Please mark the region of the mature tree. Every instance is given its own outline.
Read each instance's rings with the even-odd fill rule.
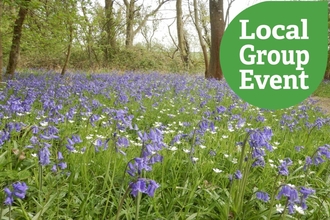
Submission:
[[[223,0],[209,0],[210,19],[211,29],[211,49],[209,68],[207,72],[205,72],[205,77],[208,78],[214,78],[220,80],[223,78],[223,73],[221,68],[220,59],[220,46],[221,42],[224,32],[226,24],[229,20],[229,10],[231,6],[231,4],[236,0],[227,0],[228,6],[225,21],[224,18],[224,13]]]
[[[106,61],[108,61],[108,59],[112,57],[112,53],[116,48],[116,23],[114,15],[114,0],[105,0],[105,9],[106,23],[105,27],[107,35],[106,39],[106,43],[105,54]]]
[[[9,56],[9,59],[6,71],[6,75],[10,77],[11,78],[13,78],[15,70],[17,66],[19,55],[20,49],[20,45],[22,33],[22,29],[23,25],[26,15],[28,12],[29,2],[30,4],[31,0],[24,0],[20,1],[20,6],[17,18],[16,18],[13,31],[13,35],[11,48]]]
[[[182,7],[182,0],[177,0],[176,3],[176,12],[177,28],[178,44],[178,48],[180,52],[182,62],[184,63],[186,69],[188,67],[189,63],[189,55],[188,46],[185,35],[183,18]]]
[[[66,19],[65,17],[66,23],[66,28],[68,36],[67,39],[67,50],[64,63],[62,68],[61,75],[64,75],[66,71],[68,64],[70,60],[72,47],[73,42],[74,26],[75,22],[76,24],[77,16],[76,18],[77,14],[76,7],[77,9],[77,4],[75,0],[68,0],[64,1],[61,1],[64,3],[65,9]]]
[[[209,67],[208,52],[207,47],[205,43],[205,39],[203,36],[201,25],[200,17],[198,8],[197,0],[193,0],[193,9],[194,7],[193,16],[191,12],[190,12],[193,22],[197,32],[200,45],[202,50],[205,67],[205,77]],[[189,8],[190,10],[190,7]]]
[[[0,82],[2,81],[2,77],[3,61],[3,54],[2,39],[2,34],[1,25],[0,27]],[[3,2],[4,1],[0,0],[0,24],[1,24],[3,23],[2,18],[3,6]]]
[[[129,47],[133,45],[133,40],[135,36],[147,22],[148,18],[156,14],[163,5],[167,2],[172,1],[170,0],[158,0],[158,4],[156,8],[142,17],[141,17],[140,21],[137,21],[137,16],[143,6],[143,4],[138,6],[135,5],[136,1],[137,0],[133,0],[127,1],[129,0],[124,0],[125,7],[126,11],[126,38],[125,43],[126,47]],[[137,24],[137,26],[135,30],[134,29],[134,25]]]

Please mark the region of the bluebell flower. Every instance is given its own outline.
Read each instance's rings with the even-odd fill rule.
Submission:
[[[261,115],[259,115],[256,117],[256,121],[259,122],[264,122],[265,121],[265,117]]]
[[[305,200],[309,195],[316,193],[315,192],[315,190],[311,188],[303,187],[301,187],[300,192]]]
[[[117,140],[116,144],[118,145],[116,146],[123,147],[128,147],[129,146],[129,142],[127,138],[125,137],[119,137]]]
[[[131,193],[135,198],[139,192],[144,193],[150,196],[151,197],[153,197],[156,189],[159,187],[159,183],[158,185],[154,180],[142,178],[138,178],[137,181],[130,183]]]
[[[59,169],[63,169],[62,170],[67,168],[67,163],[62,161],[63,162],[61,162],[57,165],[61,168]]]
[[[61,160],[65,159],[64,158],[61,152],[59,150],[58,152],[58,158],[56,159]]]
[[[37,134],[39,131],[39,127],[37,125],[33,125],[31,128],[33,134]]]
[[[270,198],[268,194],[268,193],[260,191],[256,192],[256,198],[265,202],[267,202],[271,199]]]
[[[295,149],[298,153],[299,152],[305,147],[301,146],[296,146]]]
[[[140,177],[137,181],[130,184],[131,190],[131,194],[135,197],[137,196],[138,192],[144,193],[146,189],[146,183],[145,179],[141,178]]]
[[[242,179],[243,176],[240,170],[237,170],[234,174],[235,179]]]
[[[51,169],[52,172],[57,172],[57,166],[58,165],[54,164]]]
[[[154,164],[158,162],[162,162],[163,158],[164,157],[158,154],[155,154],[157,155],[153,155],[150,159],[149,162],[150,164]]]
[[[37,145],[39,142],[37,137],[36,136],[32,136],[30,139],[31,144],[33,145]]]
[[[134,163],[130,162],[128,164],[128,168],[127,173],[132,176],[135,176],[136,174],[140,175],[141,174],[143,170],[149,171],[153,170],[152,169],[148,162],[146,158],[135,158],[134,161]]]
[[[79,135],[72,135],[72,140],[75,144],[78,143],[82,143],[82,141]]]
[[[294,188],[288,185],[283,185],[280,190],[276,198],[279,199],[281,199],[281,197],[286,197],[288,202],[288,205],[287,205],[289,212],[289,214],[293,214],[295,211],[294,206],[295,204],[299,204],[300,200],[299,198],[298,191]]]
[[[16,197],[20,199],[24,199],[27,191],[28,187],[25,182],[16,182],[12,184],[12,185],[13,190],[12,191],[8,188],[6,187],[4,190],[6,197],[4,203],[7,205],[12,205],[12,204],[14,201],[14,197]]]
[[[6,205],[12,205],[12,204],[14,201],[13,194],[10,189],[6,187],[5,189],[4,187],[4,191],[6,195],[6,197],[4,203]]]
[[[259,167],[257,166],[264,167],[265,166],[265,162],[264,157],[261,156],[259,157],[253,162],[252,167]]]
[[[59,136],[52,134],[47,135],[43,134],[40,134],[40,138],[46,140],[58,139],[59,137]]]
[[[292,162],[290,158],[285,158],[287,159],[284,159],[282,163],[278,166],[279,174],[281,175],[288,176],[289,174],[288,166],[292,165]]]
[[[216,156],[216,152],[214,150],[210,150],[209,153],[210,156]]]
[[[13,192],[14,196],[18,197],[16,198],[24,199],[25,197],[26,192],[28,188],[25,182],[17,182],[12,184],[13,188]]]
[[[223,106],[218,106],[220,107],[216,107],[216,109],[219,114],[224,113],[227,109],[227,108]]]
[[[148,186],[148,187],[146,191],[146,195],[147,194],[151,197],[153,197],[156,189],[159,187],[159,183],[158,185],[154,180],[150,180]]]
[[[143,134],[141,131],[138,131],[138,136],[142,142],[147,142],[149,139],[148,135],[146,135],[148,134],[144,132]]]
[[[50,156],[51,154],[48,148],[49,147],[44,147],[40,149],[39,152],[39,163],[44,166],[49,164],[50,162]]]
[[[325,145],[318,148],[318,152],[320,155],[324,155],[327,159],[330,159],[330,145],[326,145],[328,144]]]

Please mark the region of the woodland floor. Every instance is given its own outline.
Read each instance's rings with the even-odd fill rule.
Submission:
[[[312,99],[318,101],[314,104],[316,105],[322,109],[327,115],[330,115],[330,98],[326,97],[323,97],[313,96]]]

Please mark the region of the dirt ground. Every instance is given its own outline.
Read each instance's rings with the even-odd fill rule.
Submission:
[[[328,115],[330,115],[330,98],[322,97],[321,97],[314,96],[310,98],[317,101],[315,104],[315,105],[319,107]]]

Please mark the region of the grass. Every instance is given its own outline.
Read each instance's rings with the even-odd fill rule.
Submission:
[[[25,74],[18,75],[17,81],[9,82],[0,91],[0,141],[0,188],[15,191],[11,185],[17,181],[26,183],[28,188],[23,199],[11,194],[14,201],[11,205],[1,204],[0,219],[288,219],[329,219],[330,193],[329,185],[330,131],[329,119],[315,108],[308,100],[295,107],[274,111],[256,108],[241,101],[223,82],[207,81],[202,78],[179,75],[129,73],[88,75],[82,74],[68,75],[63,78],[50,74]],[[288,183],[292,192],[279,198],[278,194]],[[306,208],[302,187],[316,190],[306,197]],[[256,192],[266,192],[269,198],[261,200]],[[0,200],[4,201],[9,195],[1,190]],[[44,150],[49,150],[50,155],[43,154]],[[294,198],[295,191],[299,197]]]
[[[330,98],[330,81],[323,81],[317,89],[313,94],[313,96],[317,96],[322,97]]]

